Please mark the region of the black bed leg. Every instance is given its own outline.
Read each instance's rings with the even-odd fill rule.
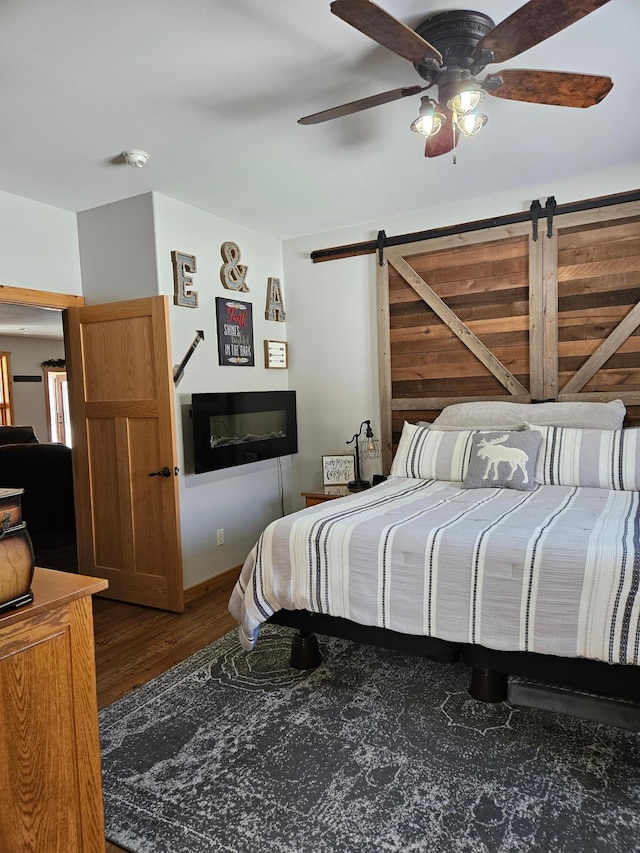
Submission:
[[[473,668],[468,692],[475,699],[483,702],[492,703],[496,703],[501,702],[507,699],[507,686],[508,682],[507,675],[485,668]]]
[[[322,660],[317,638],[315,634],[310,632],[306,632],[300,629],[299,633],[294,636],[292,642],[290,661],[290,666],[300,670],[311,669],[320,665]]]

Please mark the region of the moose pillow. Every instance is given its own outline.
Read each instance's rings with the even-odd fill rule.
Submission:
[[[515,432],[478,432],[473,435],[471,451],[468,467],[463,482],[464,488],[508,488],[526,491],[532,490],[537,486],[534,477],[535,464],[541,441],[530,440],[531,432],[513,431]]]

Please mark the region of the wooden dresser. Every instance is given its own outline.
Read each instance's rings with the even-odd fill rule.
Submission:
[[[91,595],[108,587],[105,580],[37,568],[32,581],[33,602],[3,614],[0,618],[0,849],[12,853],[94,853],[105,849]]]

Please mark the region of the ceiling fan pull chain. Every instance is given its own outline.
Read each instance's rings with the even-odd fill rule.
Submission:
[[[451,125],[452,131],[453,144],[452,153],[452,161],[453,165],[457,165],[457,157],[456,144],[457,146],[456,133],[455,119],[452,115]]]

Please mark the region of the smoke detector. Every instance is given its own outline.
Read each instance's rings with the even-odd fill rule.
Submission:
[[[143,150],[137,149],[123,150],[122,155],[129,166],[141,168],[146,164],[149,158],[149,154]]]

